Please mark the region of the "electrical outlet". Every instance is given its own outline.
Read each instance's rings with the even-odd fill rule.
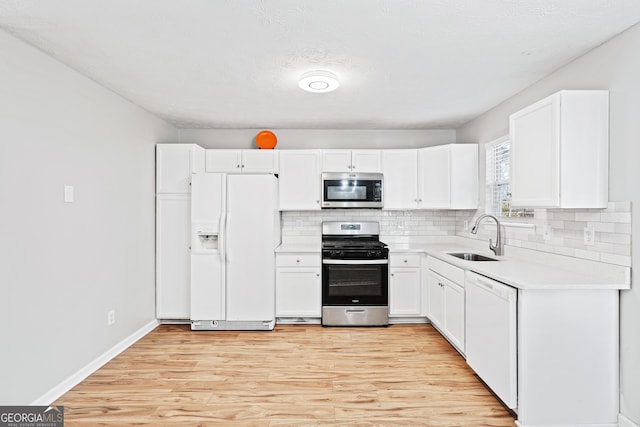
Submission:
[[[109,310],[107,314],[107,325],[109,326],[113,326],[111,325],[115,324],[115,310]]]
[[[548,224],[544,224],[543,227],[542,232],[543,236],[543,240],[548,241],[552,239],[552,229],[550,225]]]
[[[584,245],[591,246],[595,245],[595,231],[593,227],[585,227],[584,230]]]
[[[404,229],[405,225],[405,224],[404,220],[398,220],[397,223],[397,227],[400,229]]]
[[[468,220],[464,220],[464,229],[465,231],[469,231],[469,222]]]

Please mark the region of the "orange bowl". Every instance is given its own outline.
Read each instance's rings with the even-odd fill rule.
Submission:
[[[263,130],[257,134],[255,138],[256,144],[260,149],[272,149],[276,146],[277,142],[277,138],[275,134],[268,130]]]

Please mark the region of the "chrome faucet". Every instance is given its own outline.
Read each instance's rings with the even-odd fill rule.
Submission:
[[[495,246],[490,238],[489,242],[489,248],[493,251],[496,256],[500,256],[503,255],[504,248],[503,248],[501,240],[501,225],[497,217],[487,214],[483,214],[477,218],[473,227],[472,226],[471,234],[477,234],[478,228],[479,223],[485,218],[492,218],[496,223],[497,230],[496,241],[497,239]]]

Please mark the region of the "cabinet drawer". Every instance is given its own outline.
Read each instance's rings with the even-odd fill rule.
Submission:
[[[393,253],[389,255],[389,262],[391,267],[420,267],[421,254],[413,253]]]
[[[442,276],[460,285],[464,284],[464,270],[458,267],[457,267],[433,257],[429,256],[427,260],[428,268],[436,272]]]
[[[281,267],[321,267],[321,258],[319,253],[283,253],[281,254],[276,254],[276,266]]]

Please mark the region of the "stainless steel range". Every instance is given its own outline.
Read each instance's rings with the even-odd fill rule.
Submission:
[[[379,222],[322,222],[322,326],[388,326],[388,246],[379,240]]]

